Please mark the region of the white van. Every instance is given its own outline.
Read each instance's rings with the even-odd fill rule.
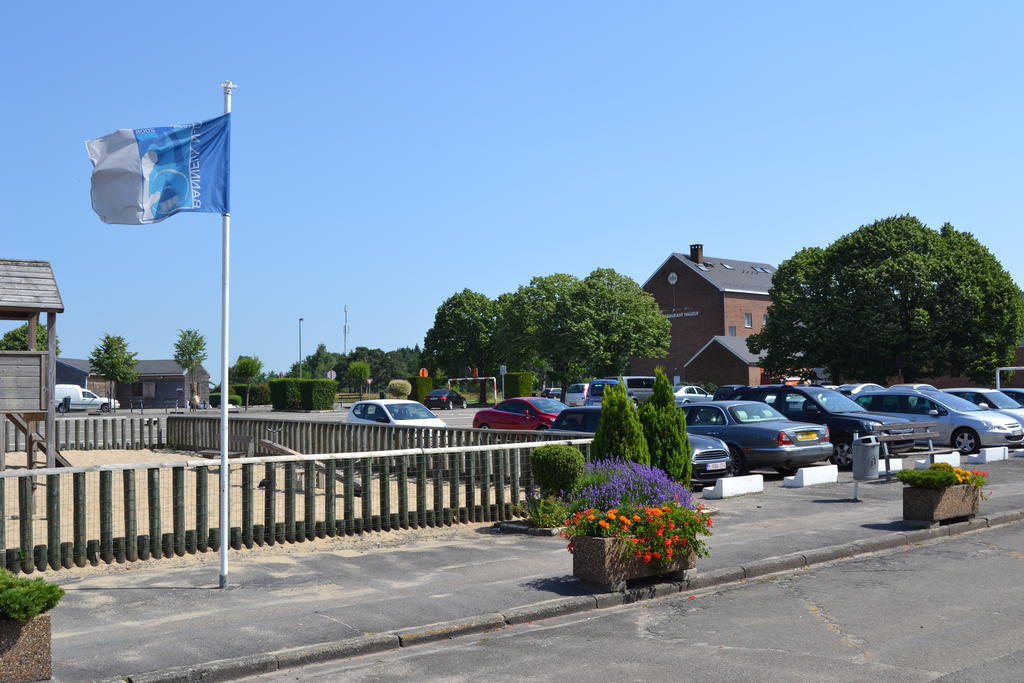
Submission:
[[[119,402],[113,399],[109,399],[98,396],[92,392],[77,385],[69,384],[59,384],[55,386],[54,400],[58,412],[65,412],[64,403],[64,397],[70,397],[70,410],[90,410],[97,409],[103,412],[110,412],[112,403],[114,409],[120,408]]]

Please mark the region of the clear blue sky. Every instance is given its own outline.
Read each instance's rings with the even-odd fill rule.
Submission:
[[[149,227],[106,226],[91,212],[85,140],[113,130],[196,121],[222,112],[221,79],[237,82],[233,128],[232,361],[239,353],[259,355],[270,369],[284,370],[298,357],[297,319],[302,316],[304,353],[321,342],[340,352],[343,304],[350,304],[350,345],[390,348],[421,343],[440,301],[466,286],[492,297],[553,271],[580,275],[607,266],[643,282],[668,255],[701,241],[708,255],[778,263],[805,245],[823,245],[873,219],[910,212],[937,229],[945,220],[976,235],[1021,283],[1021,239],[1022,6],[1021,2],[587,2],[487,2],[161,3],[161,12],[146,3],[15,3],[6,9],[0,40],[5,95],[0,114],[6,160],[0,173],[4,236],[0,257],[51,260],[68,310],[58,323],[64,356],[86,357],[104,332],[123,335],[140,358],[169,358],[178,328],[199,328],[210,340],[209,370],[219,376],[220,219],[214,214],[183,214]]]

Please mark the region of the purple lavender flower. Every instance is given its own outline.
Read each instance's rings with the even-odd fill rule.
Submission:
[[[573,501],[581,508],[592,507],[603,510],[631,505],[640,506],[660,506],[671,501],[694,510],[692,495],[685,487],[671,479],[665,472],[658,468],[630,461],[612,460],[603,460],[587,464],[584,476],[595,475],[599,480],[582,488]]]

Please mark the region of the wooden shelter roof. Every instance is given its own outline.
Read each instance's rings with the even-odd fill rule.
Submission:
[[[41,312],[63,313],[64,308],[58,287],[49,262],[8,259],[0,259],[0,318],[10,320],[22,320]]]

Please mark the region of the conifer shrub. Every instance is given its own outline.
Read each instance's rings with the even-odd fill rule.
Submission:
[[[0,615],[20,621],[29,621],[38,615],[51,609],[57,605],[64,595],[64,590],[57,585],[39,578],[30,579],[25,577],[18,577],[5,569],[0,569]]]
[[[580,450],[567,444],[548,444],[534,449],[531,454],[531,467],[534,479],[542,496],[558,496],[562,494],[569,494],[575,490],[584,471],[584,457]]]
[[[389,398],[400,399],[406,399],[412,391],[412,384],[406,380],[394,379],[387,384],[386,393]]]
[[[414,376],[407,379],[411,386],[411,391],[408,398],[416,401],[423,402],[424,398],[433,388],[433,381],[431,377],[426,377]]]
[[[675,480],[689,488],[692,476],[692,449],[686,431],[685,414],[675,406],[675,396],[663,368],[659,367],[655,369],[655,379],[652,396],[639,408],[639,416],[650,455],[650,464],[664,471]]]
[[[591,447],[591,460],[613,459],[626,460],[650,465],[650,454],[637,411],[623,386],[619,384],[606,386],[603,393],[601,417]]]

